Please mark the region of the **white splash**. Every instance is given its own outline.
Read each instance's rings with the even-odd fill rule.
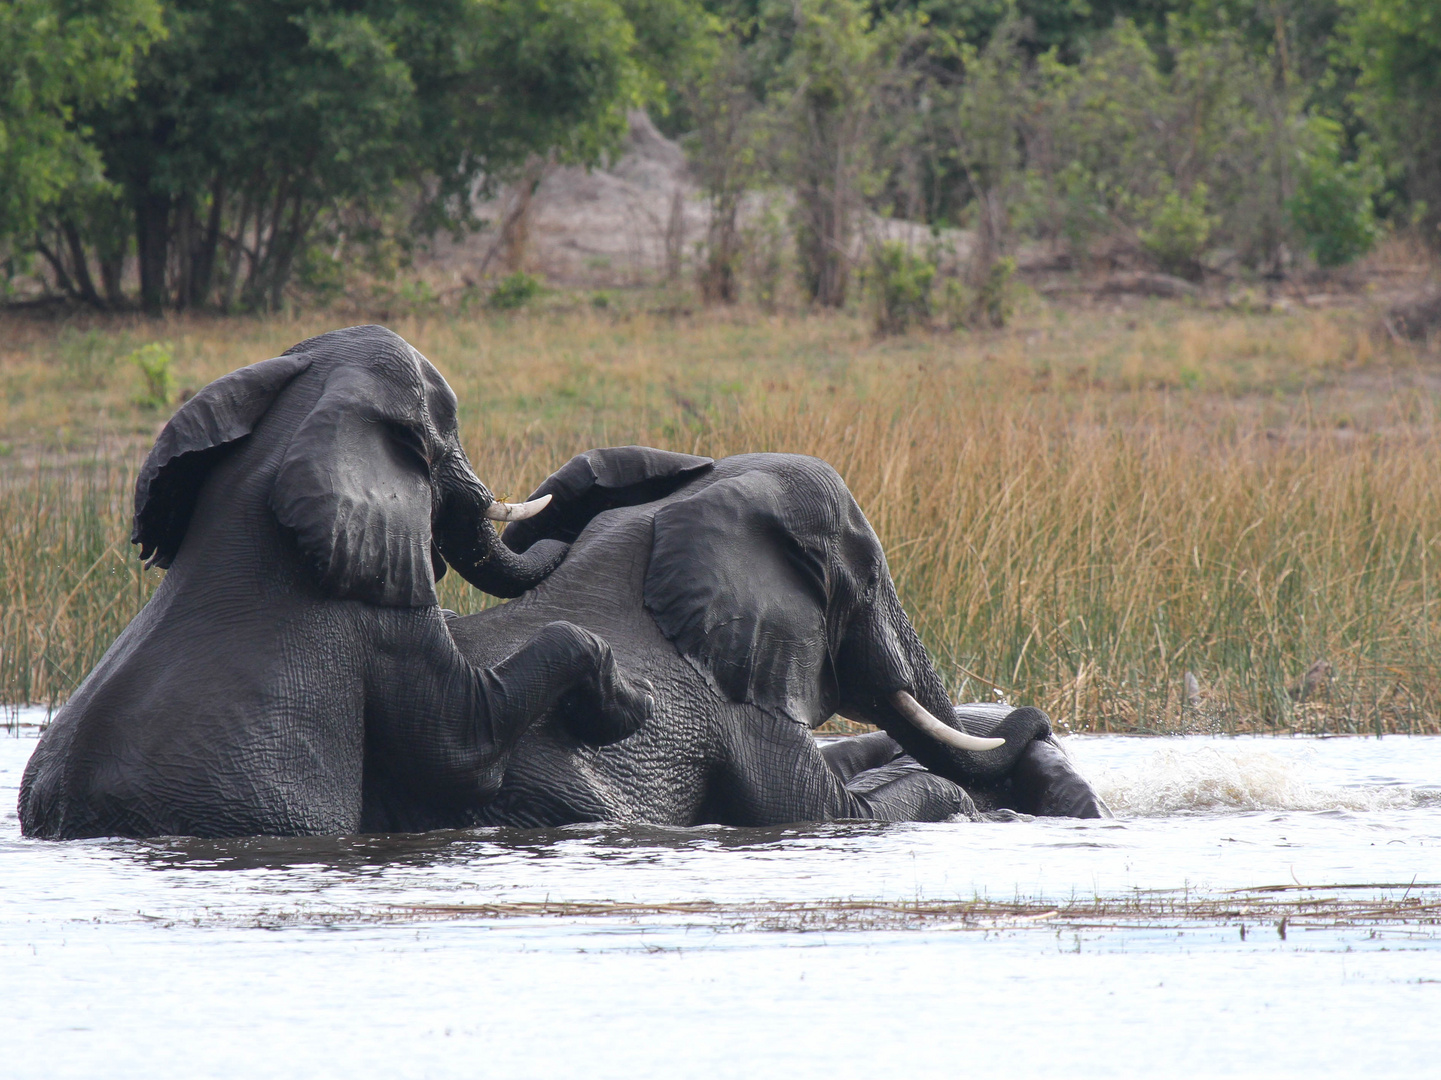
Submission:
[[[1111,768],[1086,768],[1082,752],[1082,770],[1118,817],[1163,817],[1178,813],[1232,810],[1315,811],[1333,810],[1370,811],[1407,808],[1417,805],[1419,793],[1409,786],[1340,784],[1330,782],[1325,770],[1309,752],[1277,753],[1248,742],[1221,746],[1209,741],[1204,745],[1165,743],[1130,766]]]

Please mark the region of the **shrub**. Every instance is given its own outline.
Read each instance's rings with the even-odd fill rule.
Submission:
[[[173,354],[169,343],[152,342],[137,348],[127,357],[141,372],[146,387],[136,402],[144,407],[159,409],[169,405],[175,395],[175,378],[173,370]]]
[[[947,326],[952,329],[1000,328],[1006,325],[1014,312],[1015,302],[1013,280],[1017,264],[1012,257],[1003,257],[992,261],[985,269],[975,268],[972,273],[974,287],[958,278],[946,278],[938,306]]]
[[[1206,212],[1207,186],[1198,181],[1185,197],[1172,188],[1153,207],[1149,215],[1149,226],[1138,233],[1143,248],[1165,272],[1194,280],[1200,277],[1200,259],[1217,219]]]
[[[528,304],[544,291],[544,284],[537,276],[521,271],[517,271],[501,278],[489,295],[488,303],[491,308],[498,310],[516,310]]]
[[[992,262],[981,278],[977,288],[974,308],[976,323],[996,328],[1005,326],[1014,312],[1014,293],[1012,282],[1017,266],[1016,261],[1010,257],[1003,257]]]
[[[876,328],[880,333],[897,334],[906,332],[914,322],[929,320],[932,307],[931,298],[936,269],[935,262],[914,253],[907,244],[899,241],[885,241],[874,248],[872,259],[872,286],[876,303]]]
[[[1320,267],[1342,266],[1369,252],[1379,235],[1373,200],[1382,183],[1381,171],[1367,160],[1341,161],[1340,150],[1342,131],[1339,123],[1316,116],[1306,125],[1309,144],[1300,150],[1295,193],[1287,202],[1287,211],[1294,228],[1306,244]]]

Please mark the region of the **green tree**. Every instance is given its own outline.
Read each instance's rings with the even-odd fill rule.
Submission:
[[[161,33],[159,5],[155,0],[10,0],[0,5],[0,100],[0,242],[31,236],[46,210],[67,196],[103,187],[101,164],[84,127],[76,122],[77,112],[104,104],[124,94],[134,83],[134,61]]]
[[[742,200],[763,169],[767,126],[761,93],[757,91],[756,50],[747,47],[740,26],[719,26],[711,38],[712,53],[695,66],[679,88],[680,100],[694,129],[684,138],[689,162],[708,200],[710,213],[699,283],[706,302],[734,303],[739,297],[738,271],[743,253],[739,214]]]
[[[1388,159],[1396,163],[1406,200],[1427,244],[1441,251],[1441,6],[1433,0],[1348,0],[1344,32],[1348,56],[1359,71],[1355,101],[1359,113],[1378,137]]]
[[[1025,161],[1024,144],[1027,123],[1034,108],[1034,85],[1019,43],[1024,26],[1013,18],[996,27],[984,49],[977,52],[967,44],[962,45],[966,75],[948,110],[951,130],[950,156],[965,178],[971,199],[978,242],[976,255],[972,262],[973,283],[978,284],[991,276],[993,265],[1004,256],[1011,229],[1012,204],[1020,192]]]
[[[875,153],[881,139],[879,122],[898,123],[900,114],[915,109],[907,47],[918,38],[921,23],[912,12],[887,16],[876,22],[860,0],[797,0],[796,4],[775,8],[769,30],[789,45],[771,96],[782,125],[780,161],[795,185],[797,249],[803,282],[811,299],[823,306],[838,307],[845,303],[855,229],[864,198],[878,188]]]
[[[164,9],[168,38],[142,62],[131,98],[78,114],[93,130],[104,168],[123,195],[110,205],[66,208],[61,225],[85,241],[60,253],[56,270],[72,281],[89,280],[88,261],[114,255],[114,218],[126,220],[135,238],[143,308],[154,313],[166,306],[276,307],[299,267],[322,268],[386,235],[402,241],[444,226],[457,230],[477,225],[470,208],[473,191],[503,182],[533,154],[576,163],[597,162],[624,135],[626,111],[656,92],[675,40],[660,15],[691,0],[629,0],[638,17],[658,17],[639,35],[624,3],[612,0],[170,0]]]

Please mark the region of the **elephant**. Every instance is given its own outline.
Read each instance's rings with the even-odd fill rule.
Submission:
[[[535,511],[497,503],[473,470],[458,439],[455,395],[436,369],[406,341],[380,326],[363,326],[329,332],[215,381],[187,401],[166,424],[137,477],[132,542],[167,576],[46,729],[23,774],[18,808],[24,834],[44,838],[334,834],[370,830],[382,824],[370,808],[402,805],[437,818],[464,816],[493,798],[528,727],[558,717],[573,745],[598,746],[628,737],[648,722],[654,703],[644,683],[627,679],[605,641],[563,618],[536,624],[491,663],[473,665],[456,649],[434,587],[448,563],[476,588],[511,598],[535,586],[561,563],[567,544],[543,539],[521,554],[500,544],[493,523]]]
[[[462,654],[479,667],[499,661],[544,626],[561,617],[607,640],[621,664],[654,689],[655,719],[622,743],[586,746],[557,716],[525,731],[494,798],[457,817],[394,804],[379,816],[395,829],[496,825],[546,827],[593,821],[752,826],[844,818],[930,820],[1002,811],[1088,817],[1110,813],[1051,737],[1048,719],[1038,709],[991,705],[954,706],[897,596],[880,542],[838,473],[819,459],[785,454],[750,454],[716,460],[640,447],[619,447],[580,453],[540,485],[530,500],[551,499],[537,515],[506,526],[501,541],[521,558],[550,542],[570,544],[564,563],[523,597],[471,616],[448,616],[451,635]],[[835,712],[879,726],[878,732],[822,745],[811,732]]]

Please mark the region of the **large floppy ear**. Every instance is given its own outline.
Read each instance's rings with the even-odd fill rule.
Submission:
[[[182,542],[204,479],[227,447],[250,433],[280,392],[310,363],[310,356],[288,354],[244,367],[207,385],[179,409],[161,431],[136,480],[132,542],[141,546],[141,558],[166,569],[170,566]]]
[[[515,552],[523,552],[540,539],[556,539],[571,544],[594,516],[615,507],[637,505],[666,497],[692,478],[710,469],[714,463],[711,458],[671,452],[640,446],[593,449],[577,455],[549,477],[528,498],[533,500],[549,494],[553,500],[537,515],[506,527],[502,541]]]
[[[432,488],[427,464],[403,433],[406,424],[420,420],[420,387],[404,390],[362,366],[349,364],[335,368],[314,408],[298,426],[283,459],[271,495],[271,506],[281,524],[294,532],[299,548],[312,564],[322,588],[332,596],[397,607],[422,607],[437,604],[432,557]]]
[[[836,705],[837,693],[826,629],[828,594],[825,552],[816,538],[798,537],[787,523],[787,492],[778,476],[756,471],[713,482],[692,495],[667,502],[654,515],[654,542],[644,587],[644,602],[664,634],[712,679],[719,690],[734,701],[753,704],[811,727],[825,720]]]

